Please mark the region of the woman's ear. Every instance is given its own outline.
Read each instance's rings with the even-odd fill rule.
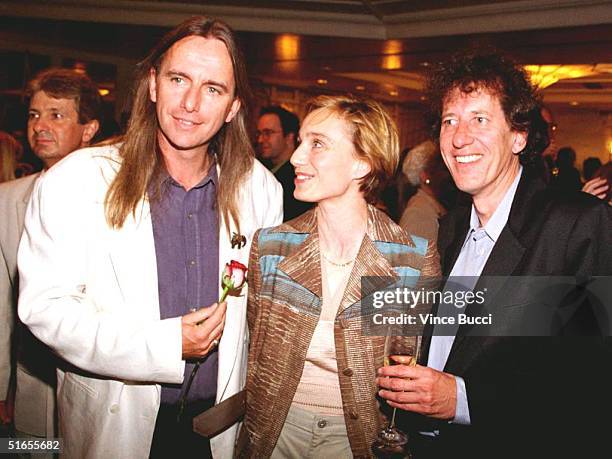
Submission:
[[[353,179],[358,180],[363,179],[366,175],[370,173],[371,167],[369,163],[365,160],[357,159],[355,162],[353,169]]]

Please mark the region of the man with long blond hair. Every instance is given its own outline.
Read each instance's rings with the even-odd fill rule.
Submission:
[[[36,190],[28,212],[19,261],[23,279],[19,315],[32,331],[66,361],[58,372],[58,397],[60,430],[66,457],[164,457],[169,454],[232,457],[236,425],[208,441],[192,433],[191,418],[211,405],[226,399],[243,389],[247,338],[245,326],[246,288],[218,304],[223,266],[232,259],[247,263],[251,238],[257,228],[277,224],[282,220],[282,189],[270,173],[254,159],[245,126],[245,102],[248,92],[245,68],[232,31],[222,22],[203,17],[191,18],[168,33],[139,66],[132,116],[123,143],[82,150],[47,175]],[[196,359],[202,361],[190,389],[187,383]]]

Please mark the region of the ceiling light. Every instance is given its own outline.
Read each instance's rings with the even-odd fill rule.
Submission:
[[[578,106],[579,104],[579,102],[575,101],[571,101],[569,104],[572,106]]]
[[[389,92],[389,96],[390,95],[395,97],[396,96],[398,96],[399,92],[397,90],[393,90]]]
[[[354,88],[357,90],[361,91],[365,90],[365,86],[363,85],[358,85]]]
[[[328,80],[324,79],[318,79],[316,80],[317,84],[322,85],[326,85],[328,82]]]
[[[299,58],[300,52],[300,37],[296,35],[288,34],[283,34],[276,37],[275,44],[276,57],[281,60],[294,60]]]
[[[100,88],[99,90],[98,88],[99,95],[103,97],[109,94],[110,94],[110,90],[105,88]]]
[[[528,73],[532,83],[540,89],[543,89],[554,84],[555,83],[560,80],[567,79],[579,78],[592,75],[599,73],[594,66],[590,65],[525,65],[524,68]]]
[[[398,40],[386,40],[383,45],[383,55],[382,68],[386,70],[396,70],[402,68],[402,61],[403,57],[401,53],[403,52],[403,43]]]
[[[383,56],[382,68],[386,70],[397,70],[402,68],[402,56],[400,55],[385,55],[387,56]]]

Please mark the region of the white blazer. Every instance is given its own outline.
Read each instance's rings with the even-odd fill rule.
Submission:
[[[30,341],[30,334],[20,333],[20,325],[16,325],[13,313],[17,307],[17,298],[16,291],[18,283],[17,266],[17,250],[22,233],[26,208],[36,181],[41,174],[38,173],[0,184],[0,400],[5,399],[11,368],[10,361],[11,349],[18,358],[14,368],[15,409],[13,423],[18,431],[31,435],[50,438],[56,437],[55,412],[55,384],[50,382],[55,380],[55,372],[49,360],[49,353],[41,354],[33,352],[42,349]],[[12,333],[20,335],[18,340],[11,340]],[[19,348],[13,349],[16,344]]]
[[[120,230],[109,229],[104,216],[104,200],[107,189],[120,164],[116,145],[84,149],[70,155],[52,168],[36,185],[25,217],[25,228],[18,255],[21,286],[18,311],[21,319],[35,335],[67,361],[66,367],[58,370],[58,405],[60,433],[64,440],[65,457],[84,458],[88,457],[148,458],[160,400],[160,383],[182,383],[185,363],[182,359],[181,318],[160,320],[155,248],[148,202],[143,200],[134,217],[128,218]],[[271,173],[256,161],[250,176],[242,188],[240,215],[240,231],[248,243],[240,249],[231,247],[224,221],[220,226],[219,273],[231,258],[247,264],[252,236],[258,228],[280,224],[282,217],[282,189]],[[247,357],[246,287],[239,297],[229,297],[224,331],[219,347],[217,402],[224,400],[244,387]],[[210,440],[214,458],[232,457],[238,426],[236,425]]]
[[[14,326],[15,291],[17,287],[17,251],[19,242],[23,229],[24,214],[35,182],[40,174],[34,174],[16,180],[0,183],[0,401],[6,400],[8,396],[9,382],[11,374],[11,338]]]

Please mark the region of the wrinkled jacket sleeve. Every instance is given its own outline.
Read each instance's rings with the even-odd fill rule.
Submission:
[[[247,305],[247,319],[250,337],[249,356],[249,362],[255,365],[256,361],[255,357],[257,352],[261,327],[261,312],[262,310],[260,302],[261,280],[261,272],[259,264],[259,247],[258,240],[260,232],[259,229],[255,234],[251,248],[249,259],[249,293]],[[250,366],[248,370],[250,374],[255,369]]]
[[[421,275],[427,278],[437,278],[441,276],[440,256],[437,247],[435,239],[428,242],[428,247],[423,264],[423,268],[421,272]]]

